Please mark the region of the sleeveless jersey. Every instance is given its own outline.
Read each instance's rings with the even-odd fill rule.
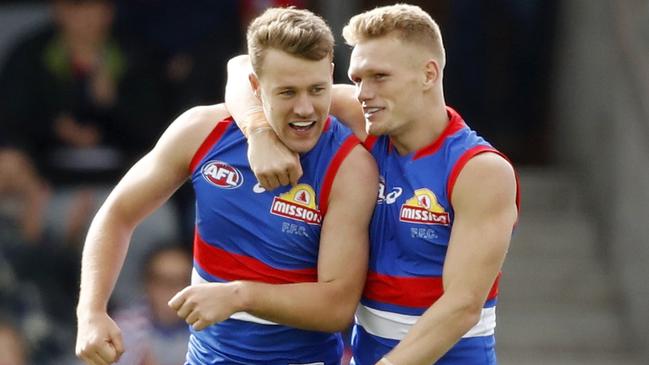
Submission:
[[[314,148],[301,156],[303,175],[296,186],[281,187],[270,193],[260,187],[248,164],[246,139],[231,119],[220,121],[198,150],[191,163],[191,177],[196,196],[196,221],[192,283],[246,280],[276,284],[317,281],[317,263],[321,224],[326,212],[329,192],[338,168],[351,149],[359,143],[358,138],[331,116],[325,124],[323,132]],[[200,331],[191,330],[187,360],[190,365],[223,364],[339,364],[342,353],[342,342],[339,334],[302,330],[273,323],[240,311],[226,320]]]
[[[371,136],[363,143],[376,159],[380,175],[380,189],[376,207],[370,225],[370,248],[369,271],[361,302],[357,311],[353,339],[354,363],[358,365],[372,365],[404,338],[414,323],[443,294],[442,273],[454,218],[451,195],[455,181],[462,168],[471,157],[487,151],[498,153],[495,149],[466,125],[458,113],[447,107],[450,122],[439,138],[431,144],[413,153],[401,156],[392,145],[388,136]],[[494,340],[495,312],[498,290],[497,279],[484,306],[479,323],[464,335],[462,340],[445,355],[437,364],[495,364]]]

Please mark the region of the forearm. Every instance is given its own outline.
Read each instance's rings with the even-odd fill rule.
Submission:
[[[249,313],[261,318],[274,322],[302,329],[329,332],[341,331],[351,324],[356,306],[360,296],[360,292],[356,296],[353,290],[347,290],[333,283],[304,283],[275,285],[256,282],[243,282],[244,310]]]
[[[84,246],[82,257],[81,280],[81,287],[77,312],[79,316],[83,312],[106,311],[108,302],[126,255],[130,238],[134,227],[120,221],[116,214],[111,214],[111,208],[104,206],[97,214],[90,227]]]
[[[427,310],[410,330],[407,335],[386,357],[395,365],[429,365],[435,362],[447,352],[466,333],[478,322],[480,315],[480,306],[476,305],[474,301],[444,295],[432,306]]]
[[[254,94],[248,80],[248,75],[253,71],[247,54],[232,58],[227,64],[228,78],[226,85],[225,98],[226,107],[233,118],[246,137],[250,137],[250,134],[259,129],[270,129],[270,126],[265,118],[260,100]]]

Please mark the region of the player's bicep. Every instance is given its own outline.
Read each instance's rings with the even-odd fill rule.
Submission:
[[[357,145],[341,165],[332,186],[327,213],[323,223],[318,264],[319,281],[331,281],[336,280],[350,286],[360,294],[366,273],[369,241],[368,227],[376,200],[378,188],[378,174],[375,162],[366,150]]]
[[[486,296],[500,270],[509,246],[512,230],[517,217],[516,198],[516,184],[513,169],[503,158],[492,153],[483,153],[470,160],[459,175],[452,195],[455,217],[444,269],[444,279],[445,291],[460,288],[468,291],[468,295]]]

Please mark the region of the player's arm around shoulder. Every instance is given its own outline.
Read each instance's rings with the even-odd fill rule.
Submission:
[[[378,188],[378,171],[374,158],[359,144],[350,153],[341,165],[332,185],[327,212],[322,226],[318,266],[318,279],[322,282],[330,282],[336,286],[331,299],[332,308],[336,308],[337,316],[342,323],[350,323],[356,307],[360,299],[366,278],[369,249],[369,224],[377,198]]]
[[[332,94],[331,113],[340,119],[342,123],[352,130],[355,135],[362,141],[365,141],[368,135],[366,130],[366,126],[363,109],[356,96],[356,89],[353,85],[343,84],[335,84],[332,88]]]

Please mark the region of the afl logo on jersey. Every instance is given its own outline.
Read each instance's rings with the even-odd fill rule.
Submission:
[[[237,169],[224,162],[214,160],[216,161],[210,161],[204,165],[201,172],[206,181],[218,187],[226,189],[234,189],[240,187],[243,182],[243,174]]]

